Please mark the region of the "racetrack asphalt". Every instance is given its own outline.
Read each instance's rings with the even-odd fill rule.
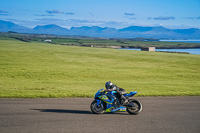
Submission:
[[[134,97],[138,100],[143,104],[143,111],[138,115],[130,115],[126,112],[112,113],[108,113],[99,115],[91,113],[90,108],[90,103],[94,100],[91,98],[61,98],[17,99],[0,99],[0,133],[115,133],[121,133],[119,132],[128,133],[200,133],[200,96],[188,96],[184,97]]]

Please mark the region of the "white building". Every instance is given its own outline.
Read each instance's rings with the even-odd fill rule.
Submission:
[[[46,39],[48,40],[44,40],[44,42],[50,42],[51,44],[52,40]]]

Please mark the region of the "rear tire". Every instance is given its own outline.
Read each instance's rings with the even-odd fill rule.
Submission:
[[[104,112],[104,107],[102,103],[99,103],[99,105],[97,105],[97,101],[95,100],[91,103],[90,107],[91,111],[96,114],[103,114]]]
[[[142,104],[138,101],[134,99],[132,99],[128,102],[131,103],[135,104],[134,105],[134,107],[127,107],[127,112],[130,114],[135,115],[139,114],[142,110]]]

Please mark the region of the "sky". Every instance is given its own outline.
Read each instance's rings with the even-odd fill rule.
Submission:
[[[200,28],[200,0],[0,0],[0,20],[9,21],[26,27],[33,28],[38,25],[42,25],[55,24],[68,29],[72,27],[91,26],[109,27],[118,29],[130,26],[162,26],[171,29],[175,29]]]

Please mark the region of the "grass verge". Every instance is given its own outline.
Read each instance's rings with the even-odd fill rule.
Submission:
[[[22,98],[53,97],[93,97],[97,89],[104,87],[105,81],[111,81],[115,84],[125,89],[127,92],[132,91],[137,91],[139,96],[189,96],[200,95],[200,55],[163,53],[138,51],[128,51],[115,49],[82,47],[54,45],[34,42],[28,43],[10,39],[11,40],[0,40],[0,98]]]

